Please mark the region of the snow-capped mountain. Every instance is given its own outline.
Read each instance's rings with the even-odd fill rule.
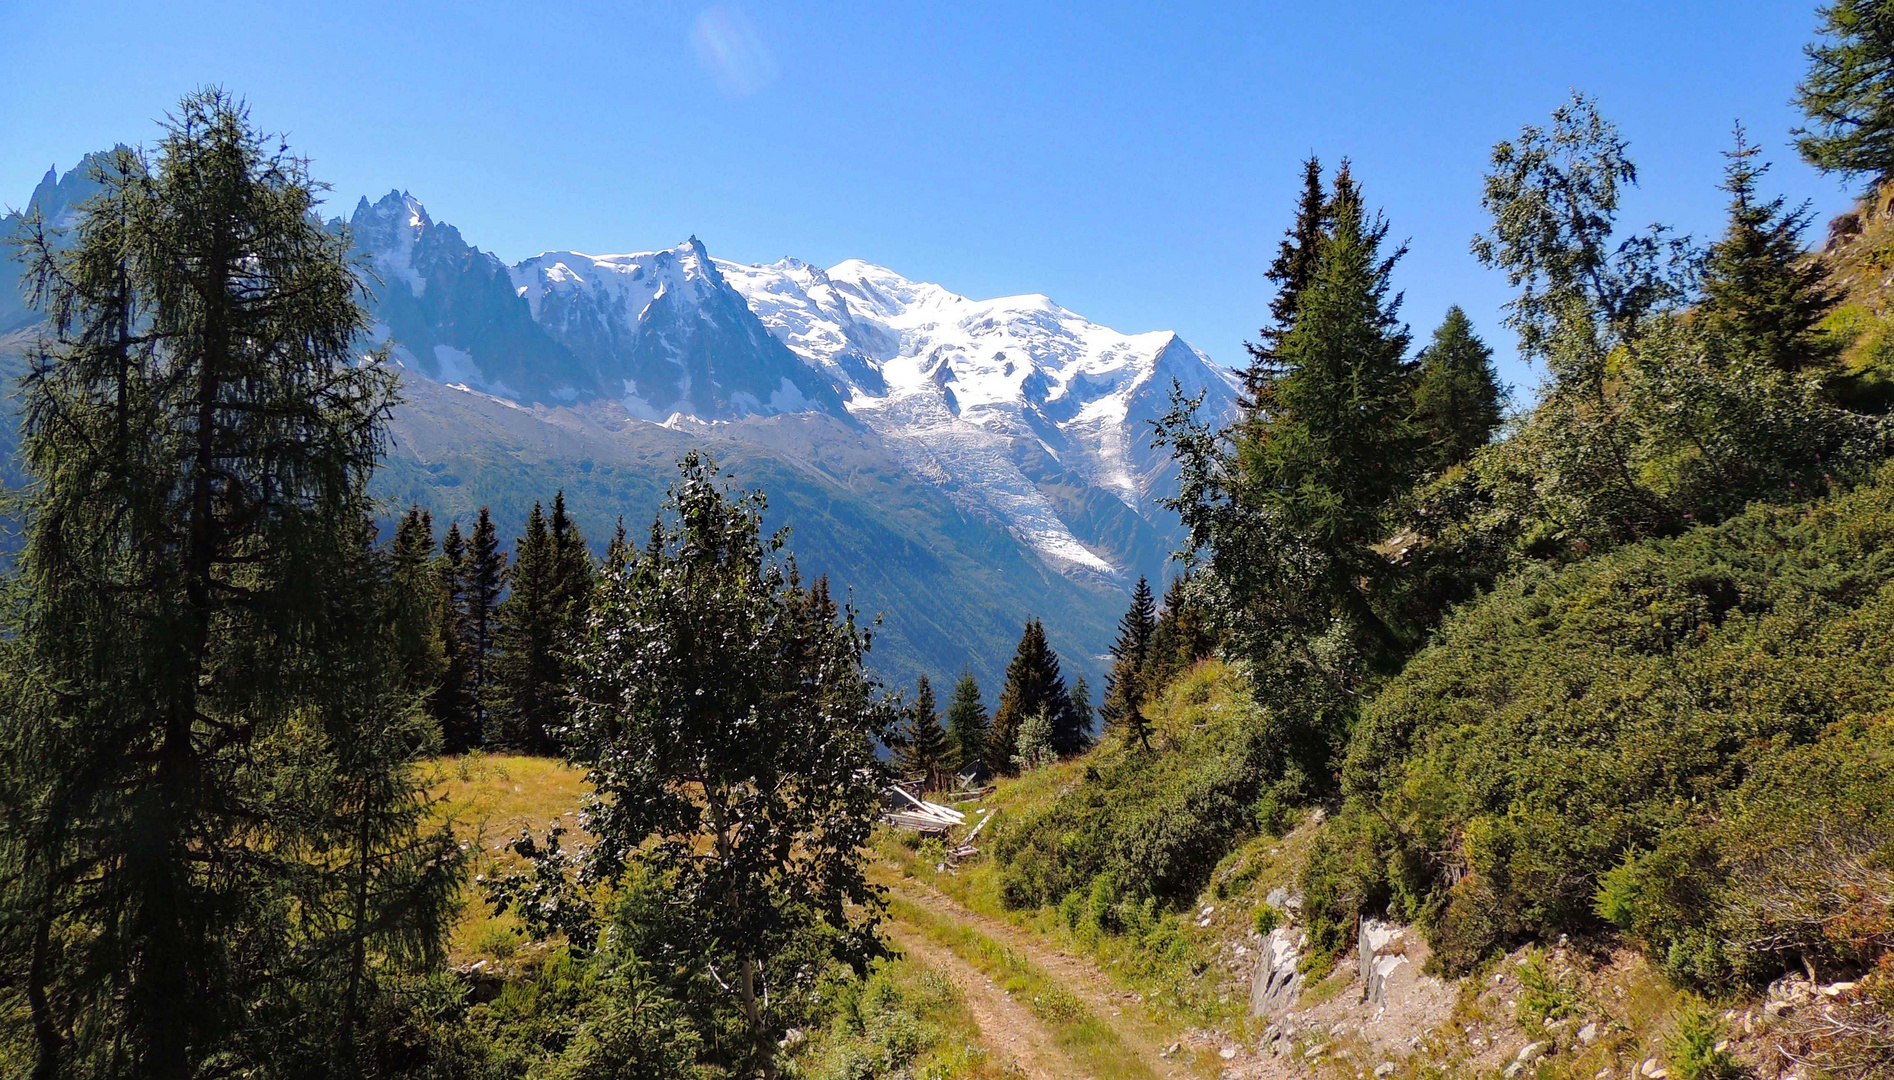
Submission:
[[[550,251],[510,267],[466,244],[451,226],[436,225],[413,197],[393,191],[377,203],[361,202],[350,224],[357,245],[380,280],[376,310],[401,358],[429,377],[522,404],[614,403],[636,418],[653,421],[716,423],[769,415],[817,412],[852,419],[877,434],[913,476],[944,491],[965,512],[992,517],[1057,570],[1117,579],[1160,563],[1174,531],[1158,504],[1175,479],[1168,457],[1151,446],[1148,421],[1164,411],[1173,381],[1204,397],[1212,416],[1235,407],[1235,378],[1171,332],[1128,335],[1091,322],[1038,294],[977,301],[856,259],[825,270],[795,259],[752,267],[712,258],[695,237],[669,250],[613,255]]]

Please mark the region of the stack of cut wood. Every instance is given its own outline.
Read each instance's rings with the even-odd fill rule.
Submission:
[[[950,829],[963,823],[965,815],[961,812],[940,804],[921,799],[899,785],[895,785],[890,789],[895,807],[883,817],[886,822],[900,828],[914,829],[924,834],[945,835]]]

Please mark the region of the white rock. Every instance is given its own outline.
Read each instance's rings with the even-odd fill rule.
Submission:
[[[1545,1054],[1551,1045],[1549,1041],[1536,1041],[1523,1046],[1515,1057],[1515,1061],[1523,1065],[1532,1063]]]
[[[1392,1074],[1395,1070],[1396,1066],[1392,1061],[1386,1061],[1377,1066],[1373,1073],[1376,1078],[1382,1078]]]
[[[1587,1024],[1578,1031],[1577,1038],[1580,1043],[1588,1046],[1596,1042],[1599,1036],[1598,1024],[1592,1022]]]

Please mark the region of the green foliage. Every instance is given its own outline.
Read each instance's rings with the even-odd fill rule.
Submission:
[[[712,1042],[734,1069],[774,1075],[776,1045],[818,973],[838,961],[861,966],[877,951],[878,894],[863,878],[863,848],[875,819],[884,772],[874,748],[889,737],[894,713],[862,671],[865,637],[830,598],[825,580],[803,589],[780,534],[765,539],[760,530],[761,496],[729,497],[713,464],[692,453],[681,461],[668,512],[654,527],[650,543],[603,583],[593,601],[589,633],[578,654],[577,709],[569,754],[590,771],[585,823],[594,840],[574,880],[553,845],[532,854],[551,895],[528,906],[560,906],[560,889],[610,882],[644,903],[650,936],[629,948],[701,977],[721,968],[722,1008],[734,999],[742,1018],[742,1034]]]
[[[501,739],[530,753],[551,754],[559,747],[570,703],[573,653],[585,625],[595,573],[584,540],[565,511],[563,492],[558,492],[548,521],[539,503],[534,503],[525,531],[513,549],[509,593],[495,611],[494,653],[487,696]]]
[[[1312,923],[1392,903],[1426,921],[1444,964],[1461,969],[1504,942],[1594,927],[1601,918],[1634,930],[1680,976],[1714,982],[1757,972],[1795,948],[1818,948],[1808,928],[1742,937],[1726,929],[1743,909],[1726,891],[1749,860],[1779,861],[1778,885],[1836,821],[1853,821],[1850,835],[1865,836],[1883,819],[1888,768],[1883,724],[1857,730],[1849,719],[1887,714],[1894,652],[1894,472],[1884,470],[1875,484],[1806,508],[1755,507],[1723,525],[1637,545],[1560,570],[1527,570],[1458,614],[1366,710],[1343,769],[1348,806],[1334,833],[1337,855],[1311,864],[1311,879],[1333,878],[1346,888],[1306,886]],[[1801,828],[1791,805],[1792,777],[1813,774],[1845,737],[1854,768],[1836,770]]]
[[[1805,160],[1823,170],[1879,179],[1894,170],[1894,49],[1894,15],[1881,0],[1834,0],[1820,10],[1819,40],[1807,47],[1810,69],[1798,87],[1796,101],[1810,121],[1810,127],[1797,130],[1797,146]]]
[[[1284,922],[1282,911],[1273,906],[1265,903],[1257,907],[1254,918],[1254,928],[1257,934],[1265,937]]]
[[[1505,394],[1493,366],[1491,350],[1473,333],[1471,321],[1460,307],[1451,307],[1427,348],[1421,352],[1412,393],[1413,420],[1427,470],[1436,473],[1462,463],[1490,441],[1502,422]]]
[[[1319,159],[1313,155],[1303,163],[1303,183],[1295,218],[1265,276],[1277,288],[1270,305],[1270,323],[1260,330],[1261,341],[1245,346],[1252,360],[1244,373],[1244,407],[1251,411],[1266,411],[1274,406],[1274,387],[1285,366],[1278,353],[1289,330],[1294,325],[1301,292],[1316,275],[1323,238],[1333,222],[1332,204],[1324,189],[1322,168]]]
[[[1135,909],[1149,898],[1164,906],[1188,902],[1206,883],[1226,849],[1256,831],[1251,809],[1260,791],[1279,776],[1285,764],[1271,718],[1254,711],[1244,699],[1248,688],[1221,694],[1215,702],[1186,703],[1189,685],[1206,689],[1219,672],[1204,671],[1172,689],[1167,708],[1184,714],[1158,754],[1150,755],[1110,743],[1096,752],[1084,780],[1037,812],[1001,819],[992,847],[1001,865],[1001,897],[1013,908],[1056,904],[1075,890],[1090,890],[1099,925],[1112,926],[1122,902]]]
[[[1042,715],[1050,726],[1049,747],[1060,756],[1081,752],[1089,742],[1085,722],[1069,693],[1061,673],[1059,660],[1047,641],[1043,625],[1037,618],[1027,622],[1009,669],[989,735],[989,742],[1005,760],[988,763],[995,768],[1012,768],[1023,747],[1022,735],[1029,720]]]
[[[6,613],[6,679],[0,682],[0,968],[22,985],[40,1076],[314,1075],[361,1062],[382,993],[437,963],[462,864],[451,834],[432,826],[413,760],[433,739],[420,703],[429,664],[414,576],[424,553],[417,521],[394,554],[370,547],[368,479],[381,451],[394,375],[356,350],[367,323],[344,239],[322,229],[313,213],[318,187],[280,143],[253,129],[241,104],[213,89],[185,98],[154,153],[121,149],[105,158],[67,245],[39,232],[27,247],[36,302],[50,319],[23,384],[23,457],[35,481],[27,496],[27,541]]]
[[[955,767],[964,767],[975,762],[985,762],[990,752],[988,745],[988,719],[977,680],[970,672],[964,672],[954,687],[954,694],[947,713],[947,732]]]
[[[1721,1023],[1711,1011],[1701,1005],[1686,1009],[1677,1021],[1675,1029],[1666,1040],[1664,1048],[1670,1075],[1680,1080],[1739,1080],[1747,1071],[1727,1050],[1717,1049],[1724,1036]]]
[[[1059,757],[1053,746],[1054,726],[1051,717],[1043,711],[1030,714],[1019,724],[1016,749],[1011,760],[1013,771],[1024,774],[1056,762]]]
[[[1111,649],[1113,664],[1107,678],[1105,697],[1098,712],[1106,726],[1118,732],[1123,743],[1149,749],[1148,722],[1140,710],[1145,694],[1143,676],[1158,621],[1155,602],[1147,579],[1141,576],[1133,590],[1130,606],[1120,621],[1118,636]]]
[[[951,764],[951,749],[948,733],[942,728],[933,689],[928,679],[922,675],[918,680],[915,703],[906,710],[906,724],[897,746],[897,759],[903,775],[920,775],[926,788],[942,787]]]
[[[1584,998],[1575,973],[1568,970],[1551,966],[1542,950],[1534,949],[1517,966],[1516,973],[1522,985],[1518,1000],[1518,1016],[1530,1031],[1542,1032],[1548,1022],[1560,1019],[1582,1017],[1586,1011]]]

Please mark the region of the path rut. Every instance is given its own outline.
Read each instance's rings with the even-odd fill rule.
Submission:
[[[883,924],[886,934],[901,951],[947,976],[960,990],[988,1051],[1031,1080],[1072,1080],[1086,1075],[1056,1045],[1053,1039],[1024,1006],[1015,1001],[989,977],[946,948],[937,947],[903,925],[892,921]]]

